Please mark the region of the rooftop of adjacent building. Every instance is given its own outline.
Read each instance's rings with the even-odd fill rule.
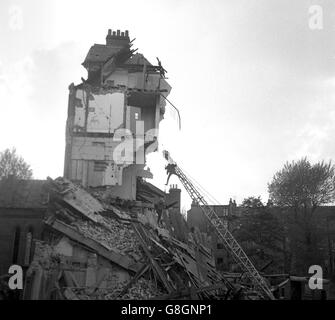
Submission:
[[[44,191],[44,187],[46,182],[45,180],[23,180],[17,179],[13,176],[9,176],[8,178],[3,178],[0,182],[0,207],[5,208],[46,208],[47,195]]]
[[[48,181],[46,180],[28,180],[18,179],[13,176],[9,176],[0,180],[0,208],[34,209],[43,209],[47,208],[48,202],[48,187],[47,189]],[[166,193],[149,182],[143,180],[138,180],[138,187],[137,204],[141,201],[154,203],[156,199],[168,197],[174,192],[180,193],[181,190],[175,185],[170,186],[169,193]],[[92,188],[88,191],[94,195],[99,188]],[[102,189],[106,190],[103,186]]]
[[[240,206],[237,206],[235,201],[231,201],[226,205],[210,205],[211,209],[212,207],[216,213],[220,216],[223,211],[232,208],[231,214],[237,217],[241,216],[247,212],[247,211],[254,210],[256,211],[261,209],[259,208],[248,208]],[[320,215],[324,217],[328,217],[335,220],[335,205],[331,204],[325,204],[317,207],[315,213]],[[273,206],[265,206],[263,208],[276,215],[281,214],[289,213],[294,209],[289,207],[282,207],[271,205]],[[199,208],[200,210],[201,205],[197,204],[198,203],[193,202],[191,208],[188,212],[190,214],[197,214],[203,211],[196,209]]]

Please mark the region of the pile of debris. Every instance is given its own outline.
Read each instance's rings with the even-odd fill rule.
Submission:
[[[63,178],[49,179],[47,185],[47,191],[49,195],[48,214],[45,220],[45,233],[43,241],[35,241],[34,258],[27,273],[24,298],[29,299],[68,299],[72,300],[145,299],[175,299],[187,297],[194,299],[248,299],[248,289],[231,282],[216,271],[213,257],[210,250],[191,236],[184,242],[177,239],[166,226],[165,221],[158,225],[156,212],[137,201],[133,203],[131,210],[115,205],[99,196],[100,202],[87,191]],[[166,212],[164,219],[169,216]]]
[[[114,219],[108,218],[104,218],[102,225],[98,225],[91,221],[85,221],[81,220],[73,222],[72,225],[76,227],[78,231],[86,237],[93,239],[99,243],[103,245],[109,250],[115,250],[122,254],[132,254],[137,256],[141,256],[141,252],[139,244],[136,240],[136,237],[133,230],[131,229],[130,225],[123,224]]]

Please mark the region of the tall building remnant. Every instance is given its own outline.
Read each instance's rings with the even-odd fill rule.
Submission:
[[[109,186],[113,196],[132,200],[136,200],[136,186],[138,177],[153,177],[149,170],[145,170],[145,155],[156,150],[159,124],[163,117],[165,109],[165,100],[171,89],[164,76],[165,72],[159,61],[157,66],[153,65],[141,54],[136,52],[132,47],[128,31],[123,32],[108,30],[105,44],[94,44],[90,49],[82,65],[87,69],[88,78],[78,85],[70,84],[69,92],[68,116],[66,130],[66,146],[64,172],[64,177],[87,187]]]

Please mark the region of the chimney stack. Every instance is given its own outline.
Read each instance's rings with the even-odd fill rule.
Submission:
[[[106,45],[111,45],[112,43],[112,30],[110,29],[108,29],[108,33],[106,37]]]
[[[181,189],[179,189],[177,185],[170,185],[169,193],[167,194],[166,199],[167,203],[169,204],[177,201],[177,204],[172,207],[175,208],[180,212],[180,210],[181,204],[180,206],[181,198]]]
[[[108,29],[108,33],[106,37],[106,45],[109,46],[114,46],[119,47],[120,45],[123,46],[129,43],[130,41],[129,36],[129,32],[127,29],[125,32],[121,32],[119,29],[115,31],[112,31],[112,29]]]

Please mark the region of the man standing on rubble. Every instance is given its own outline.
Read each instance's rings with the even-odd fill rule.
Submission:
[[[163,197],[160,197],[159,201],[155,203],[154,207],[158,215],[158,219],[157,222],[159,226],[161,218],[162,217],[163,211],[164,210],[166,209],[165,201]]]

